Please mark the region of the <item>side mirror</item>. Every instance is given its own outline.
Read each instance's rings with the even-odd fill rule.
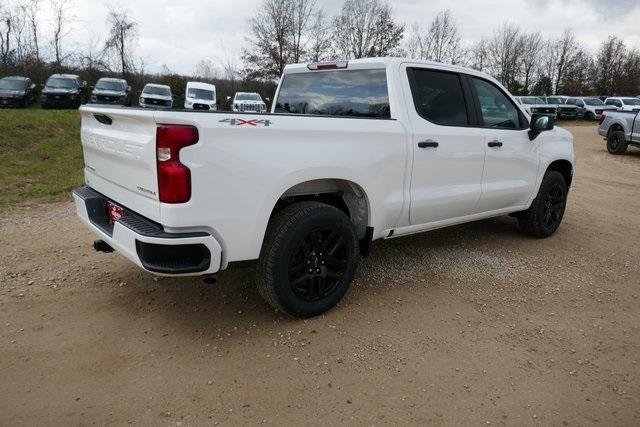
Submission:
[[[265,100],[266,102],[270,102],[272,100],[268,97],[266,97]]]
[[[131,86],[128,86],[127,88],[127,92],[131,92]]]
[[[554,120],[552,116],[544,114],[533,114],[531,118],[529,134],[530,140],[534,140],[541,132],[552,130],[554,127]]]
[[[231,97],[230,96],[226,96],[226,100],[229,101],[231,100]]]
[[[95,86],[89,86],[89,89],[93,90],[94,88],[95,90]]]
[[[84,79],[82,82],[82,87],[86,87],[87,85],[87,83]]]

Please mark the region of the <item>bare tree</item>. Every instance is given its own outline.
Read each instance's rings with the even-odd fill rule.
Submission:
[[[67,0],[50,0],[51,10],[53,14],[53,30],[52,41],[51,41],[55,56],[55,64],[60,66],[65,57],[62,52],[62,44],[63,40],[72,30],[71,26],[72,18],[70,11],[72,10],[73,5],[71,1]]]
[[[310,37],[307,57],[309,61],[316,62],[327,60],[332,53],[332,33],[331,35],[332,24],[327,18],[325,13],[322,9],[318,9],[313,17],[313,22],[310,31]]]
[[[345,0],[340,13],[335,19],[335,38],[337,51],[347,59],[391,55],[399,46],[404,34],[404,26],[394,20],[391,6],[384,0]]]
[[[4,9],[0,4],[0,59],[3,65],[9,64],[11,57],[12,52],[11,45],[12,34],[13,24],[13,15],[11,11],[7,9]]]
[[[517,81],[518,68],[523,54],[522,44],[522,40],[519,29],[515,26],[508,23],[504,23],[499,28],[494,31],[493,35],[488,41],[487,48],[488,52],[489,64],[488,69],[497,79],[511,91],[517,91],[519,85]]]
[[[27,24],[26,9],[24,5],[25,4],[17,3],[13,10],[12,30],[15,48],[14,49],[15,60],[17,64],[24,64],[26,57],[30,54],[29,41],[28,42],[29,34]]]
[[[317,48],[318,44],[314,45],[314,38],[312,33],[315,21],[321,10],[318,6],[317,0],[263,0],[262,6],[255,15],[249,20],[250,34],[248,38],[251,47],[243,50],[242,56],[247,66],[247,73],[253,77],[274,78],[280,76],[286,64],[300,62],[308,58],[310,46]]]
[[[413,27],[412,34],[409,41],[409,51],[412,55],[419,59],[455,64],[460,62],[462,58],[461,40],[458,31],[456,23],[450,10],[444,10],[437,14],[437,15],[426,30],[426,31],[417,25]]]
[[[107,20],[110,26],[108,37],[105,44],[105,51],[110,52],[116,56],[122,76],[126,76],[128,73],[133,71],[133,51],[137,37],[137,24],[129,15],[128,11],[110,9]]]
[[[617,94],[619,87],[619,81],[623,78],[626,53],[626,46],[622,40],[614,36],[610,36],[601,46],[597,54],[595,72],[595,86],[597,91],[601,94]]]
[[[208,59],[202,59],[195,65],[193,73],[194,77],[203,79],[210,80],[216,77],[216,72],[215,67],[212,61]]]
[[[252,47],[243,51],[243,58],[248,65],[248,74],[257,77],[276,77],[281,75],[290,58],[289,37],[291,30],[290,25],[291,21],[288,15],[289,7],[289,0],[264,0],[257,14],[248,21],[251,35],[248,39]]]
[[[489,42],[487,38],[483,37],[470,48],[467,62],[470,67],[480,71],[487,71],[488,69],[490,60],[489,55]]]
[[[38,17],[40,9],[40,4],[41,0],[27,0],[24,6],[31,33],[32,52],[37,62],[40,62],[41,58],[40,56],[39,33],[38,27],[39,23]]]
[[[553,43],[553,49],[555,53],[556,62],[555,67],[555,81],[554,92],[557,93],[560,85],[561,85],[567,69],[571,67],[572,63],[575,59],[576,52],[578,51],[578,46],[573,33],[570,29],[566,29],[561,37]]]
[[[291,20],[290,24],[291,28],[291,62],[296,63],[301,62],[306,53],[307,45],[309,42],[308,34],[313,24],[313,16],[317,10],[317,0],[291,0],[289,5]]]
[[[540,55],[544,47],[544,42],[540,33],[530,33],[522,36],[522,72],[524,80],[523,83],[523,93],[528,95],[531,87],[534,76],[538,70],[536,69],[539,67]]]

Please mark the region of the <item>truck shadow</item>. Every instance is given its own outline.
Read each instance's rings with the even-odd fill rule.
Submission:
[[[128,267],[121,277],[128,284],[111,295],[113,299],[109,305],[123,311],[122,315],[135,318],[147,317],[151,320],[176,325],[176,329],[187,333],[213,327],[217,331],[234,328],[277,323],[285,324],[298,324],[302,321],[277,312],[265,303],[254,286],[255,262],[231,264],[228,269],[217,276],[216,284],[208,284],[201,278],[155,278],[132,267]],[[441,272],[443,267],[453,263],[467,263],[459,267],[472,269],[480,257],[524,244],[531,239],[519,233],[514,218],[501,217],[401,238],[374,242],[371,257],[361,259],[355,281],[346,297],[351,302],[365,302],[365,293],[372,292],[384,296],[394,291],[386,285],[391,281],[400,285],[415,281],[416,277],[428,278]],[[338,317],[344,308],[340,306],[320,318]],[[491,258],[485,262],[490,265],[496,261]]]

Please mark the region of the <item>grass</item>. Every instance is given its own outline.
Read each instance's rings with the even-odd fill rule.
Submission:
[[[80,139],[80,118],[77,110],[42,110],[38,108],[26,109],[0,109],[0,175],[0,211],[16,204],[35,201],[47,201],[58,200],[68,196],[70,190],[83,183],[83,160]]]

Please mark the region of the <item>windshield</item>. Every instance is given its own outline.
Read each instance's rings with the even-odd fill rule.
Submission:
[[[25,89],[25,85],[24,80],[19,79],[15,79],[3,78],[4,79],[0,79],[0,89],[11,90],[23,90]]]
[[[143,93],[149,95],[171,96],[171,92],[169,88],[168,87],[150,86],[145,86]]]
[[[565,104],[564,99],[560,98],[553,98],[550,97],[546,99],[549,104]]]
[[[200,99],[205,100],[214,100],[215,98],[215,92],[210,90],[203,89],[189,88],[187,93],[187,97],[190,98]]]
[[[47,79],[46,87],[50,88],[61,89],[74,89],[78,88],[77,82],[75,79],[67,78],[52,78]]]
[[[600,106],[604,105],[604,102],[597,98],[585,98],[583,100],[586,105],[593,106]]]
[[[101,90],[120,91],[125,91],[125,85],[123,82],[119,81],[99,80],[96,84],[95,89]]]
[[[623,98],[622,101],[624,105],[639,106],[640,104],[640,99],[630,98]]]
[[[236,94],[235,99],[237,101],[262,101],[262,99],[260,95],[252,93],[240,93]]]
[[[521,97],[522,104],[534,105],[537,104],[545,104],[545,103],[541,98],[535,97],[523,97],[522,99]]]

